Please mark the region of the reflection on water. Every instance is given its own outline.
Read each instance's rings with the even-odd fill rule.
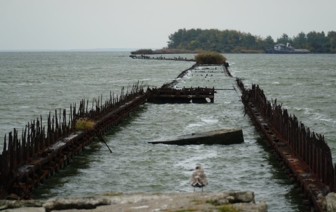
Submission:
[[[167,104],[161,105],[145,104],[128,119],[106,135],[105,139],[113,151],[112,155],[104,144],[98,141],[94,142],[65,169],[61,171],[34,192],[34,198],[46,198],[58,196],[69,196],[90,195],[113,191],[118,192],[190,192],[194,190],[188,183],[192,168],[199,163],[204,167],[208,176],[209,184],[204,191],[253,190],[257,201],[264,199],[269,207],[269,211],[304,211],[296,191],[262,141],[248,117],[244,113],[239,91],[234,89],[236,79],[227,77],[220,69],[214,70],[208,69],[207,73],[191,72],[184,78],[178,81],[177,87],[202,86],[218,88],[214,104]],[[49,112],[59,108],[68,108],[71,103],[78,103],[82,98],[91,100],[101,95],[108,97],[112,93],[119,94],[122,86],[131,86],[139,80],[145,85],[158,86],[171,81],[181,72],[194,64],[187,62],[136,60],[130,59],[128,53],[98,52],[51,52],[49,53],[0,53],[0,90],[1,94],[0,109],[0,135],[3,136],[14,128],[21,128],[29,121],[42,115],[46,117]],[[332,55],[275,55],[253,54],[227,54],[232,75],[245,79],[244,84],[251,86],[252,83],[259,84],[269,99],[277,99],[286,108],[313,131],[323,134],[336,156],[336,113],[334,109],[336,82],[335,60]],[[224,128],[243,128],[245,143],[227,146],[186,146],[153,145],[146,142],[171,136]],[[182,55],[191,59],[194,55]]]

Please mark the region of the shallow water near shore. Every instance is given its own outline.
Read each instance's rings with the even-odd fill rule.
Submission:
[[[224,89],[216,91],[214,104],[144,104],[124,122],[105,135],[105,139],[113,151],[111,155],[103,143],[98,140],[93,143],[66,168],[62,170],[33,193],[33,198],[47,198],[59,196],[71,196],[92,195],[108,192],[192,192],[193,188],[188,183],[192,170],[196,164],[202,164],[208,177],[209,184],[204,190],[217,192],[232,190],[254,190],[256,201],[265,200],[269,207],[269,211],[304,211],[297,193],[270,153],[249,119],[244,113],[239,90],[234,90],[236,79],[227,77],[220,68],[209,67],[201,72],[193,71],[178,81],[177,87],[204,86]],[[138,81],[147,86],[160,86],[175,79],[182,71],[192,66],[193,62],[148,60],[132,60],[127,52],[28,52],[26,53],[0,53],[0,135],[3,137],[14,128],[21,129],[29,121],[37,118],[41,115],[46,119],[48,113],[61,108],[69,109],[70,103],[77,103],[82,99],[92,99],[102,95],[105,100],[112,93],[119,94],[122,86],[131,86]],[[336,148],[336,112],[335,108],[336,98],[336,64],[335,55],[278,55],[256,54],[226,54],[230,67],[231,74],[235,77],[243,78],[245,85],[259,84],[264,91],[268,99],[276,99],[302,122],[313,131],[323,134],[332,151],[335,162]],[[243,144],[224,146],[217,145],[209,146],[187,146],[153,145],[146,142],[162,138],[202,131],[242,127],[245,141]],[[194,56],[187,54],[180,56],[190,58]]]

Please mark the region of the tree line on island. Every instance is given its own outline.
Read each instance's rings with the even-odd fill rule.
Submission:
[[[180,29],[169,36],[168,49],[205,50],[229,53],[260,53],[265,52],[266,49],[271,48],[277,43],[284,43],[282,44],[291,43],[296,48],[307,49],[314,53],[336,53],[336,31],[331,31],[326,34],[323,32],[317,32],[313,31],[306,34],[302,32],[292,38],[291,38],[285,33],[275,41],[270,35],[265,38],[234,30],[225,30],[221,31],[216,29],[188,29],[190,30]]]
[[[191,29],[187,30],[184,28],[177,31],[169,36],[168,46],[158,50],[142,49],[130,53],[133,54],[159,54],[182,53],[199,53],[203,51],[211,51],[223,53],[264,53],[266,49],[273,48],[275,44],[279,44],[280,43],[285,44],[289,43],[297,49],[307,49],[312,53],[336,53],[336,31],[331,31],[326,34],[323,32],[317,32],[313,31],[306,34],[302,32],[292,38],[291,38],[285,33],[275,41],[270,35],[265,38],[234,30],[222,30],[222,31],[215,29]]]

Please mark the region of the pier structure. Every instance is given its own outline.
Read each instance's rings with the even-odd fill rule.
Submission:
[[[91,143],[96,136],[98,138],[108,146],[104,140],[102,135],[117,125],[123,120],[128,117],[130,113],[146,102],[151,103],[190,103],[191,99],[195,103],[208,103],[207,98],[213,103],[214,99],[214,90],[206,88],[186,88],[182,89],[162,88],[145,89],[139,82],[132,86],[131,91],[127,91],[123,87],[119,96],[110,93],[110,98],[104,102],[102,96],[92,101],[91,107],[88,100],[84,100],[80,101],[79,107],[75,104],[70,106],[70,111],[68,115],[66,110],[60,111],[56,110],[54,115],[49,114],[47,121],[47,126],[43,126],[42,116],[39,118],[28,123],[22,131],[21,137],[16,129],[15,129],[4,138],[4,144],[2,153],[0,156],[0,199],[29,199],[33,190],[61,169],[68,165],[75,156],[83,151],[85,147]],[[78,121],[83,122],[93,123],[92,126],[82,129],[77,126]],[[167,94],[173,95],[167,98]]]
[[[153,103],[159,104],[170,103],[214,103],[214,100],[215,88],[202,88],[199,87],[195,88],[185,88],[179,89],[169,88],[151,89],[149,88],[150,97],[148,98],[148,102]]]
[[[33,189],[64,167],[78,154],[83,151],[84,147],[92,142],[95,137],[100,137],[105,132],[115,126],[147,100],[149,93],[144,91],[144,88],[138,84],[132,86],[131,92],[124,92],[123,88],[119,96],[110,95],[110,99],[103,103],[102,97],[92,102],[92,106],[89,110],[89,102],[84,100],[80,102],[78,110],[76,104],[70,106],[70,112],[67,120],[67,112],[65,109],[60,113],[56,110],[54,115],[49,114],[46,127],[42,125],[42,117],[28,123],[22,132],[21,139],[16,129],[9,133],[8,138],[5,135],[3,150],[0,156],[0,162],[1,166],[0,173],[0,199],[29,199]],[[76,125],[78,120],[91,121],[93,125],[85,129],[79,129]]]
[[[69,119],[66,118],[66,109],[59,113],[56,110],[54,116],[49,115],[46,128],[42,126],[42,117],[31,122],[23,129],[21,140],[16,129],[9,133],[8,140],[5,136],[3,151],[0,160],[1,167],[0,171],[0,199],[29,199],[32,190],[70,162],[76,154],[78,154],[96,137],[103,139],[101,135],[115,126],[145,102],[158,103],[190,103],[191,99],[193,103],[213,103],[215,88],[190,88],[176,89],[177,80],[164,85],[160,88],[149,88],[145,91],[139,83],[133,86],[130,92],[124,93],[124,88],[118,98],[111,94],[109,99],[103,104],[102,96],[92,102],[92,106],[89,110],[89,101],[82,100],[77,110],[76,105],[70,107]],[[270,147],[272,152],[278,159],[284,170],[302,192],[305,204],[319,212],[323,211],[320,196],[325,197],[328,193],[336,191],[335,178],[335,172],[330,149],[322,135],[312,132],[300,122],[295,116],[290,114],[275,101],[268,101],[262,89],[257,85],[252,85],[251,89],[246,89],[241,79],[237,78],[237,84],[242,93],[241,99],[247,113]],[[92,120],[95,125],[91,128],[82,130],[76,129],[76,121],[82,119]],[[176,78],[182,78],[191,70],[200,65],[196,64],[183,72]],[[223,65],[223,71],[227,76],[232,77],[227,65]]]
[[[190,59],[183,57],[179,56],[175,57],[177,56],[172,57],[158,56],[157,57],[151,56],[153,57],[144,54],[138,55],[133,55],[133,54],[129,56],[133,59],[139,59],[156,60],[163,60],[178,61],[195,62],[195,60],[194,59]]]
[[[303,199],[305,204],[319,212],[323,211],[322,206],[322,199],[330,192],[335,192],[335,170],[332,160],[332,156],[330,148],[325,141],[323,135],[312,132],[299,121],[295,115],[290,115],[286,109],[282,109],[281,105],[275,100],[271,102],[267,100],[263,90],[257,85],[252,85],[252,89],[246,89],[241,79],[237,78],[236,81],[242,93],[241,99],[246,111],[250,116],[253,122],[270,147],[273,154],[278,160],[287,174],[294,183],[297,188],[301,190]]]

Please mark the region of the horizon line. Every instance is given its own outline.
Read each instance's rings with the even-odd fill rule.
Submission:
[[[14,50],[9,49],[1,50],[0,48],[0,52],[65,52],[65,51],[69,52],[74,51],[72,52],[78,51],[84,52],[82,51],[92,51],[92,52],[96,51],[96,52],[100,51],[111,52],[116,51],[120,52],[133,51],[141,49],[144,49],[142,48],[94,48],[88,49],[82,48],[84,49],[12,49]],[[151,48],[154,49],[160,49],[158,48]]]

